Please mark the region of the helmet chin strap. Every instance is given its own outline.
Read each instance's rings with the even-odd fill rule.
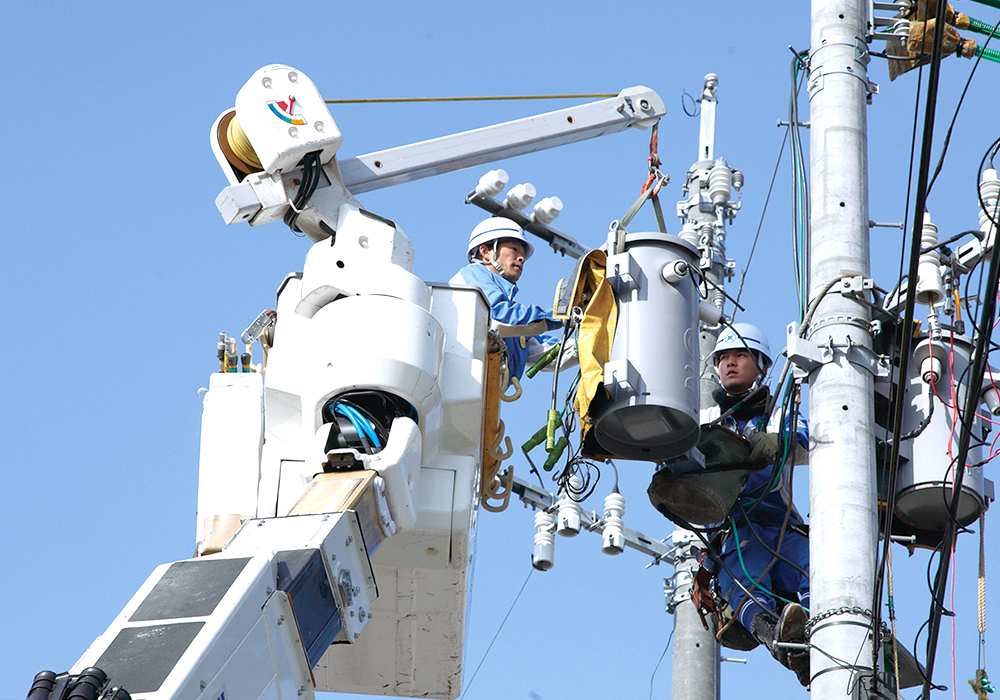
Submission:
[[[508,274],[503,269],[498,262],[498,248],[499,238],[493,241],[492,255],[489,263],[498,275],[506,279]]]

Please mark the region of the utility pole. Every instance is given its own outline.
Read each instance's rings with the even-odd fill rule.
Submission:
[[[809,326],[809,340],[832,353],[823,354],[830,359],[809,373],[810,497],[811,660],[812,696],[819,700],[842,698],[867,684],[859,676],[871,677],[871,611],[878,528],[877,521],[873,382],[868,308],[857,297],[833,291],[821,298]],[[814,303],[828,283],[845,275],[868,277],[870,272],[867,160],[866,102],[872,91],[867,78],[868,51],[865,39],[869,3],[862,0],[812,0],[811,47],[809,58],[811,212],[810,300]]]
[[[678,215],[685,221],[679,236],[699,249],[701,274],[710,282],[706,290],[708,297],[721,312],[725,299],[721,291],[733,267],[725,255],[725,219],[734,178],[722,159],[715,161],[714,150],[718,76],[707,74],[700,101],[701,113],[698,159],[688,173],[685,188],[688,198],[678,202]],[[672,699],[677,700],[717,700],[720,696],[720,648],[715,638],[715,624],[706,630],[690,597],[691,585],[700,565],[692,549],[699,541],[693,533],[680,529],[672,533],[676,549],[675,574],[671,582],[672,593],[667,599],[674,616],[672,666]],[[701,409],[713,405],[712,391],[719,385],[708,359],[713,351],[721,328],[702,324],[699,336],[701,362],[700,395]],[[713,197],[713,183],[717,186]]]

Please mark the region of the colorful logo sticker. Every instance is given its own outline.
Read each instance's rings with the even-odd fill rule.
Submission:
[[[294,125],[303,125],[307,123],[300,115],[293,115],[293,110],[297,107],[295,97],[290,95],[286,101],[268,101],[268,106],[274,115],[287,123]]]

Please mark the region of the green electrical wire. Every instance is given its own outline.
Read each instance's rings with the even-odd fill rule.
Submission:
[[[1000,10],[1000,0],[974,0],[981,4],[986,5]]]
[[[983,47],[977,47],[975,51],[976,57],[981,56],[981,57],[991,61],[1000,63],[1000,51],[994,49]],[[992,33],[992,26],[989,31]]]
[[[761,585],[750,575],[745,566],[742,556],[741,548],[735,518],[730,516],[736,542],[736,550],[741,568],[748,581],[754,586],[766,594],[780,601],[791,604],[795,602],[779,596]]]

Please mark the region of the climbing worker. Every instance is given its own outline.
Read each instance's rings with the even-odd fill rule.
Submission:
[[[490,306],[491,328],[497,330],[507,346],[510,376],[520,378],[526,366],[534,363],[562,339],[545,331],[561,328],[561,323],[552,319],[552,312],[538,306],[523,304],[514,300],[518,290],[516,283],[523,273],[524,264],[532,256],[533,248],[520,227],[512,220],[502,217],[491,217],[479,223],[473,230],[469,239],[467,257],[469,263],[452,278],[451,282],[476,286],[484,293]],[[571,366],[576,356],[574,344],[570,343],[563,353],[561,370]]]
[[[763,381],[772,362],[768,339],[758,327],[747,323],[735,323],[720,334],[711,357],[722,385],[712,393],[717,405],[702,410],[701,423],[709,423],[728,413],[719,423],[750,440],[752,447],[747,464],[766,462],[766,466],[750,474],[727,519],[732,531],[723,546],[718,576],[719,590],[734,611],[738,621],[784,665],[794,671],[803,687],[810,683],[808,650],[789,650],[776,646],[776,642],[805,643],[809,595],[807,530],[791,499],[791,464],[808,462],[808,434],[806,421],[796,415],[794,434],[789,431],[795,406],[770,418],[765,409],[771,403],[769,389]]]

